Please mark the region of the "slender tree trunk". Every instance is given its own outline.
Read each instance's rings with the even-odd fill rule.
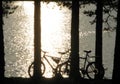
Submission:
[[[72,0],[72,16],[71,31],[71,63],[70,70],[71,68],[70,73],[70,78],[77,80],[79,77],[80,79],[79,66],[79,0]]]
[[[34,15],[34,76],[37,80],[38,79],[41,77],[41,67],[40,69],[41,65],[41,49],[40,51],[41,47],[41,27],[40,22],[41,24],[40,19],[40,0],[35,0],[35,4]]]
[[[102,64],[102,26],[103,20],[102,22],[103,16],[103,0],[95,0],[97,1],[97,5],[96,16],[96,49],[95,53],[96,59],[96,66],[100,71]],[[102,79],[98,77],[101,77],[99,75],[101,74],[97,74],[96,77],[96,79]]]
[[[117,19],[117,23],[116,36],[115,50],[114,53],[114,61],[113,74],[112,79],[116,81],[117,79],[117,81],[120,80],[120,0],[119,0],[118,4],[119,2],[118,6],[118,10]]]
[[[1,21],[0,34],[0,79],[3,79],[4,77],[4,73],[5,69],[4,71],[5,67],[4,69],[5,64],[4,57],[4,40],[3,27],[3,21],[2,10],[3,12],[2,5],[2,1],[0,1],[0,7],[1,5],[0,9],[1,7],[0,12],[0,17]]]

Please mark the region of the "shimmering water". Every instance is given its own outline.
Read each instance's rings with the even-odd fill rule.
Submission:
[[[4,32],[5,52],[5,60],[6,64],[5,69],[5,76],[8,77],[29,77],[27,72],[29,66],[33,60],[34,48],[33,38],[34,36],[34,10],[34,3],[32,2],[16,2],[19,6],[17,10],[16,10],[14,14],[9,15],[9,18],[4,18],[5,25],[4,26]],[[71,18],[71,10],[66,7],[58,6],[53,2],[52,2],[48,4],[44,3],[42,3],[41,8],[41,20],[42,26],[41,24],[42,30],[42,50],[48,51],[50,55],[57,56],[59,57],[59,54],[56,52],[62,52],[68,50],[70,47],[70,38]],[[91,56],[92,55],[94,55],[95,49],[95,25],[90,25],[89,20],[93,18],[87,17],[84,14],[80,13],[80,55],[82,56],[84,55],[83,50],[92,50]],[[112,77],[112,73],[114,49],[115,32],[108,32],[110,33],[104,32],[103,37],[103,54],[104,58],[103,59],[104,63],[103,63],[106,68],[107,66],[108,70],[106,72],[105,77],[110,78]],[[46,71],[44,76],[47,77],[51,77],[52,75],[52,69],[50,69],[50,67],[46,62],[47,71]],[[81,12],[85,9],[83,8],[82,7]]]

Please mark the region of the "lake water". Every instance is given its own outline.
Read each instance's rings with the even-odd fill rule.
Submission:
[[[5,52],[5,60],[6,64],[5,69],[5,76],[8,77],[29,77],[27,71],[29,66],[33,60],[34,50],[34,32],[34,3],[32,2],[15,2],[15,4],[19,5],[18,9],[12,14],[7,17],[9,18],[4,18],[4,23],[5,23],[4,28],[4,32]],[[58,6],[53,2],[52,2],[48,4],[42,2],[41,9],[41,17],[42,37],[42,50],[49,52],[50,55],[57,56],[59,57],[59,54],[56,52],[62,52],[67,51],[70,47],[70,42],[71,14],[71,10],[66,7]],[[83,50],[92,50],[92,51],[91,55],[95,55],[95,25],[90,25],[89,21],[93,19],[92,17],[87,17],[82,13],[84,9],[84,8],[80,8],[80,23],[79,27],[80,27],[79,31],[80,41],[80,56],[84,56]],[[111,79],[112,75],[113,63],[114,50],[115,40],[115,31],[111,32],[104,32],[103,35],[103,61],[104,67],[108,68],[105,72],[105,78]],[[47,71],[46,71],[44,76],[47,77],[51,77],[52,75],[52,69],[50,69],[50,67],[46,62]],[[95,9],[94,5],[90,5],[85,8],[85,9],[90,8],[88,7]]]

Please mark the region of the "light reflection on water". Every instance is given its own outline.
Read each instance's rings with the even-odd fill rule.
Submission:
[[[5,54],[6,64],[7,64],[5,68],[6,68],[5,75],[8,77],[12,77],[10,76],[17,77],[28,77],[27,70],[29,68],[27,68],[33,60],[33,51],[34,47],[33,38],[34,17],[34,6],[33,2],[20,2],[20,7],[16,10],[14,14],[10,15],[8,19],[4,18],[5,22],[4,28],[5,42],[5,50],[6,56]],[[46,3],[42,3],[41,15],[42,17],[41,24],[42,22],[42,50],[44,50],[48,52],[54,56],[56,55],[59,56],[56,52],[60,51],[64,51],[69,48],[70,44],[70,22],[71,21],[70,18],[71,12],[68,8],[64,8],[60,10],[60,7],[56,4],[53,2],[46,5]],[[44,76],[47,77],[51,77],[52,75],[52,71],[49,67],[47,63],[45,63],[47,68]],[[67,11],[67,15],[66,13]],[[53,16],[55,17],[52,17]],[[65,21],[67,22],[64,22]],[[65,32],[66,31],[68,32]]]
[[[14,14],[10,15],[9,14],[9,18],[4,18],[5,25],[4,26],[4,32],[5,52],[5,59],[6,63],[5,70],[5,76],[8,77],[29,77],[28,74],[28,68],[33,60],[34,51],[33,53],[34,48],[33,37],[34,17],[34,6],[33,2],[20,2],[19,5],[20,5],[18,9],[16,10]],[[71,10],[65,7],[62,7],[61,10],[59,6],[58,6],[53,2],[50,3],[46,5],[46,3],[42,3],[41,7],[42,7],[41,11],[42,20],[41,18],[42,34],[42,50],[49,52],[49,55],[55,56],[59,57],[60,55],[56,52],[62,52],[67,51],[70,47],[70,38],[71,18]],[[83,55],[85,54],[81,51],[85,49],[91,50],[94,51],[90,54],[94,55],[95,45],[95,36],[94,27],[92,31],[91,29],[93,28],[89,28],[91,24],[85,25],[88,20],[87,20],[86,16],[82,15],[79,16],[82,18],[84,17],[85,18],[80,21],[81,26],[80,27],[80,54]],[[113,36],[109,39],[105,34],[106,37],[103,39],[106,40],[106,38],[109,42],[103,41],[105,42],[103,46],[103,48],[107,51],[102,51],[104,52],[108,52],[108,53],[104,55],[107,55],[109,59],[106,59],[104,56],[105,64],[107,65],[111,64],[107,61],[112,61],[113,57],[110,57],[111,54],[113,54],[114,49],[113,47],[115,46],[110,47],[112,51],[109,51],[110,49],[106,47],[105,46],[105,45],[109,46],[112,44],[114,45],[114,39],[113,41],[114,35],[113,37],[114,33],[112,33],[111,36]],[[50,77],[53,75],[49,65],[45,62],[47,70],[44,76],[46,77]],[[112,73],[112,65],[108,67],[109,69],[106,76],[110,78]],[[86,28],[89,31],[85,31]]]
[[[27,67],[28,67],[30,63],[33,58],[33,51],[32,53],[33,49],[33,16],[28,17],[29,13],[28,14],[24,11],[23,4],[15,11],[16,12],[8,17],[10,18],[4,18],[5,25],[4,26],[4,32],[5,48],[5,57],[6,65],[5,70],[6,68],[5,74],[6,76],[11,77],[11,76],[14,77],[26,77],[27,75]],[[32,8],[31,11],[33,11],[33,7],[30,8]]]

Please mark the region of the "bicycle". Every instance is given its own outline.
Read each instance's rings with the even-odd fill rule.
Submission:
[[[88,57],[89,58],[95,58],[95,56],[89,56],[89,53],[91,53],[91,51],[88,51],[84,50],[85,54],[86,53],[85,57],[80,57],[80,59],[84,59],[84,61],[85,59],[84,64],[82,68],[79,68],[80,73],[82,78],[86,78],[85,77],[86,74],[88,78],[91,79],[95,79],[95,75],[99,74],[100,72],[101,76],[100,74],[101,77],[99,78],[103,78],[105,73],[104,67],[102,65],[101,67],[101,71],[95,67],[95,62],[93,61],[94,62],[89,61]],[[48,63],[52,69],[53,71],[54,76],[56,76],[58,74],[62,75],[60,76],[64,75],[68,75],[69,77],[70,71],[70,55],[68,59],[66,59],[68,60],[62,63],[59,63],[61,59],[62,58],[58,58],[51,56],[47,55],[47,52],[43,51],[44,54],[43,55],[42,59],[45,59]],[[34,62],[32,62],[28,69],[28,73],[31,78],[33,74],[33,73],[32,69],[33,71]],[[46,69],[45,66],[44,62],[42,60],[41,62],[41,70],[42,76],[44,74]],[[57,65],[55,68],[53,66],[50,62],[46,57],[49,57],[53,59]],[[58,52],[59,54],[64,55],[70,51],[66,51],[68,52]]]
[[[91,56],[88,54],[92,52],[90,51],[84,50],[85,54],[86,53],[85,57],[80,57],[80,59],[84,59],[84,63],[82,68],[80,68],[80,73],[82,78],[86,77],[85,76],[86,74],[88,78],[91,79],[95,79],[95,75],[100,74],[100,78],[103,78],[105,73],[105,70],[103,66],[102,65],[100,71],[99,69],[95,67],[95,61],[91,61],[93,62],[89,61],[90,58],[95,58],[95,56]]]
[[[79,67],[79,71],[82,78],[86,78],[85,77],[86,74],[88,78],[91,79],[95,79],[95,75],[100,74],[100,78],[103,78],[105,73],[105,70],[103,66],[102,65],[99,71],[99,69],[95,67],[95,61],[91,61],[88,59],[93,58],[95,58],[95,56],[91,56],[88,54],[92,52],[90,51],[84,50],[85,54],[86,52],[85,57],[79,57],[80,59],[84,59],[84,63],[82,68]],[[70,56],[69,59],[68,63],[65,63],[62,67],[64,66],[63,70],[64,72],[62,73],[67,73],[69,76],[70,72]],[[63,68],[59,68],[61,69]],[[61,71],[62,70],[60,70],[60,71]]]
[[[53,77],[58,75],[62,76],[63,74],[64,72],[64,74],[67,73],[69,72],[65,72],[65,68],[67,69],[71,69],[67,67],[69,67],[68,65],[70,65],[69,62],[70,64],[69,60],[71,59],[69,59],[66,61],[62,63],[60,63],[62,57],[58,58],[60,57],[56,57],[48,55],[47,54],[48,52],[42,50],[43,54],[43,56],[41,62],[41,73],[43,76],[46,70],[45,63],[44,65],[43,59],[46,60],[47,63],[49,64],[53,71],[54,76]],[[31,78],[33,76],[33,72],[34,62],[32,62],[30,66],[28,68],[28,74]],[[51,58],[57,65],[56,67],[53,66],[47,57]],[[69,50],[65,52],[57,52],[62,56],[66,54],[69,53]],[[63,65],[66,66],[66,67],[63,67]],[[64,68],[64,69],[63,70],[63,68]]]

